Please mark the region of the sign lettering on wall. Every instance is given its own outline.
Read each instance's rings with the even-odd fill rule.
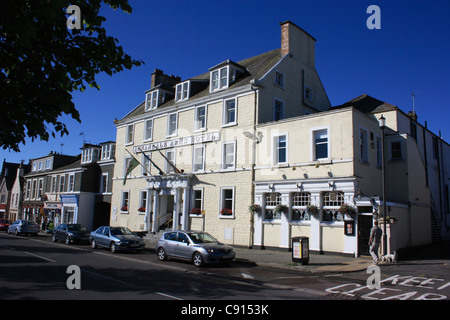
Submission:
[[[207,142],[218,141],[220,140],[220,132],[211,132],[213,133],[208,133],[186,137],[184,137],[146,144],[133,147],[133,152],[136,153],[141,152],[154,151],[164,149],[190,145],[203,143]]]

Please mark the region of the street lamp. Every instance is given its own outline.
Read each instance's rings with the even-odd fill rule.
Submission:
[[[383,250],[383,254],[386,255],[387,253],[387,244],[386,221],[386,215],[387,209],[386,202],[386,178],[385,157],[384,153],[385,147],[385,132],[384,132],[386,125],[386,119],[385,119],[382,114],[379,120],[379,126],[381,130],[381,146],[382,168],[382,186],[383,208],[383,216],[384,220],[383,229],[383,243],[384,241]]]

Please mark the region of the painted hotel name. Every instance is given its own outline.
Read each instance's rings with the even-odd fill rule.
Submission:
[[[133,151],[134,153],[151,151],[164,149],[190,145],[215,141],[220,141],[220,132],[212,132],[214,133],[209,133],[180,138],[172,139],[164,141],[146,144],[133,147]]]

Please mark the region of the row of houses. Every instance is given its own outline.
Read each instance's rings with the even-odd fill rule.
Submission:
[[[55,226],[64,223],[80,223],[91,229],[109,223],[112,188],[111,180],[114,168],[114,162],[115,142],[109,141],[98,145],[84,144],[79,155],[74,156],[64,155],[53,152],[45,156],[29,160],[29,164],[17,164],[4,162],[2,173],[3,181],[0,187],[0,193],[3,207],[0,207],[0,217],[11,220],[24,219],[36,221],[40,224],[51,221]]]
[[[291,21],[281,23],[281,47],[241,61],[225,60],[199,75],[185,80],[156,69],[151,76],[150,89],[146,91],[142,102],[120,119],[115,120],[117,132],[114,157],[104,183],[99,177],[89,180],[88,173],[102,167],[103,146],[91,146],[93,160],[95,149],[100,160],[92,167],[83,163],[86,146],[77,164],[70,168],[53,168],[52,178],[42,179],[43,193],[37,172],[27,174],[23,194],[36,197],[46,195],[41,207],[23,200],[27,213],[57,207],[60,202],[61,221],[80,212],[82,195],[86,194],[86,203],[108,203],[104,196],[111,198],[109,213],[90,217],[108,216],[110,225],[125,226],[136,232],[153,233],[163,228],[206,230],[223,242],[248,247],[272,247],[290,249],[293,236],[308,236],[311,251],[344,253],[356,256],[368,253],[368,236],[374,220],[384,217],[383,208],[386,204],[386,225],[389,251],[438,241],[449,234],[449,144],[418,122],[415,112],[406,112],[395,106],[364,94],[340,106],[332,106],[315,67],[315,39]],[[70,198],[58,188],[60,175],[65,175],[63,187],[79,191],[79,198]],[[382,195],[383,155],[386,169],[386,200]],[[37,167],[47,168],[46,157],[38,159]],[[77,173],[86,173],[86,181],[77,183]],[[385,119],[385,130],[380,129],[380,118]]]

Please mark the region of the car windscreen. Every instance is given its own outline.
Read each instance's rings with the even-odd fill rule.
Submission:
[[[201,243],[214,243],[219,242],[214,237],[207,233],[203,232],[191,232],[193,233],[189,233],[189,235],[193,242],[198,244]]]
[[[113,227],[115,228],[110,228],[110,231],[111,235],[130,235],[134,234],[127,228],[121,227]]]
[[[35,225],[37,224],[33,221],[26,220],[22,222],[24,223],[22,224],[27,225]]]
[[[67,225],[68,232],[69,231],[73,231],[84,232],[88,230],[84,227],[84,226],[77,224],[75,225]]]

